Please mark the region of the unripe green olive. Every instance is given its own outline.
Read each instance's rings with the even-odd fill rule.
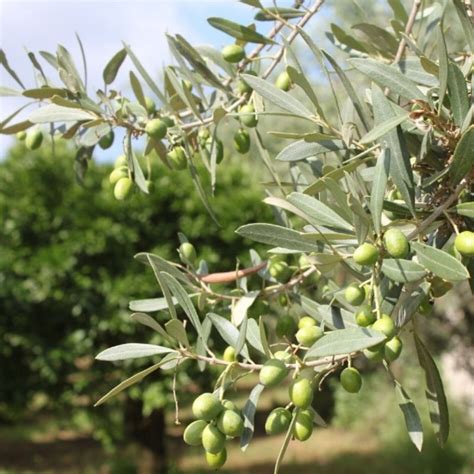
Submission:
[[[313,345],[317,340],[321,338],[324,334],[320,327],[316,326],[312,326],[308,327],[304,327],[298,330],[296,334],[296,338],[298,342],[304,346],[308,347]]]
[[[39,148],[41,145],[43,141],[43,134],[41,130],[33,130],[27,134],[25,142],[26,147],[31,150],[35,150]]]
[[[285,351],[278,351],[274,353],[274,358],[282,361],[288,363],[290,362],[293,356],[289,353]]]
[[[301,329],[307,327],[311,327],[316,325],[316,320],[313,318],[309,316],[304,316],[300,318],[298,322],[298,328]]]
[[[105,150],[111,147],[114,141],[114,134],[113,130],[110,130],[106,135],[102,136],[98,143],[100,148],[104,150]]]
[[[120,155],[116,160],[114,164],[115,169],[116,168],[119,168],[123,166],[128,166],[128,160],[126,156],[124,155]]]
[[[346,289],[344,293],[345,298],[348,302],[350,304],[354,306],[360,306],[364,301],[366,297],[365,289],[356,284],[350,284]]]
[[[242,46],[235,44],[225,46],[222,51],[222,56],[225,61],[232,63],[237,63],[244,59],[245,55],[245,51]]]
[[[191,243],[187,242],[184,242],[180,245],[179,250],[179,254],[181,258],[184,263],[194,263],[197,257],[195,248]]]
[[[385,359],[391,362],[396,360],[400,355],[403,347],[403,344],[399,337],[395,337],[385,343],[384,348],[384,353]]]
[[[215,152],[216,159],[216,163],[219,164],[221,163],[224,157],[224,149],[222,141],[220,139],[216,138],[213,145]],[[207,141],[207,143],[211,144],[212,140],[210,137]]]
[[[242,418],[239,413],[234,410],[224,410],[219,416],[217,420],[217,426],[220,431],[226,435],[230,437],[236,437],[241,436],[244,428],[244,423]]]
[[[382,345],[378,345],[375,347],[369,348],[364,350],[363,352],[366,358],[371,361],[374,362],[379,362],[383,360],[385,353],[384,355],[384,350],[383,343]]]
[[[236,151],[241,154],[245,154],[249,151],[250,147],[250,138],[249,134],[246,130],[240,129],[234,136],[233,141]]]
[[[376,321],[376,316],[374,312],[372,310],[371,306],[367,305],[363,305],[357,312],[355,316],[356,322],[359,326],[363,327],[367,327],[372,324]]]
[[[172,168],[176,170],[184,170],[187,166],[187,161],[185,149],[181,146],[175,146],[172,150],[168,152],[166,156],[169,163]]]
[[[156,111],[156,106],[154,100],[147,96],[145,98],[145,107],[149,115],[154,115]]]
[[[270,275],[277,280],[281,282],[285,282],[291,277],[292,271],[289,267],[287,263],[283,261],[272,261],[268,268]]]
[[[225,399],[221,401],[223,408],[226,410],[232,410],[238,412],[240,412],[239,411],[235,403],[230,400],[226,399]]]
[[[208,421],[215,419],[223,409],[222,405],[218,398],[212,393],[203,393],[195,399],[192,405],[192,411],[194,415],[197,419],[202,419]]]
[[[17,131],[16,136],[17,140],[22,141],[24,141],[25,140],[27,135],[25,131],[23,130],[18,132]]]
[[[209,138],[210,138],[210,133],[208,129],[204,127],[203,127],[199,129],[198,134],[198,142],[202,145],[200,146],[204,146]]]
[[[275,86],[280,89],[284,91],[289,91],[292,85],[292,83],[291,79],[289,75],[286,71],[282,71],[284,72],[280,73],[275,82]]]
[[[300,268],[304,270],[305,269],[309,268],[311,266],[311,262],[308,257],[307,255],[303,254],[302,253],[298,260],[298,264]]]
[[[279,318],[276,327],[276,333],[279,338],[287,337],[289,338],[293,336],[296,331],[297,326],[295,321],[292,317],[288,315],[284,315]]]
[[[202,433],[202,444],[205,450],[213,454],[216,454],[223,450],[225,446],[225,442],[226,438],[224,434],[214,425],[208,424],[204,429]]]
[[[239,118],[240,118],[241,123],[250,128],[253,128],[257,126],[258,120],[256,115],[254,106],[252,104],[248,104],[241,107],[239,113],[241,114]]]
[[[347,392],[352,393],[356,393],[360,391],[362,384],[362,379],[360,374],[358,370],[352,367],[347,367],[341,372],[340,377],[340,381],[342,386]]]
[[[261,370],[259,375],[260,383],[265,386],[274,386],[282,382],[288,374],[288,370],[283,361],[275,359],[269,359],[263,366]]]
[[[293,431],[294,438],[300,441],[304,441],[308,440],[311,436],[313,431],[313,420],[311,416],[306,412],[301,412],[297,414]]]
[[[379,252],[377,248],[372,244],[368,243],[364,243],[358,247],[353,254],[353,258],[356,263],[360,265],[372,266],[376,263],[379,257]]]
[[[126,177],[122,177],[115,183],[114,190],[114,195],[117,200],[122,200],[126,198],[126,197],[129,193],[133,185],[133,181],[130,178]]]
[[[468,231],[463,231],[456,236],[454,243],[456,250],[462,255],[468,257],[474,257],[474,232]]]
[[[223,354],[223,360],[227,362],[232,362],[236,361],[236,353],[235,349],[231,346],[228,346],[225,350]]]
[[[239,79],[236,86],[237,91],[239,95],[244,95],[249,93],[253,90],[249,84],[243,79]],[[255,71],[251,70],[247,70],[249,71],[244,71],[245,74],[247,74],[255,76],[257,75]]]
[[[186,444],[193,446],[200,446],[202,443],[202,434],[204,429],[207,425],[207,422],[204,420],[196,420],[189,424],[186,428],[183,434],[183,438]]]
[[[310,380],[304,377],[299,377],[292,382],[289,388],[289,395],[292,402],[296,407],[306,409],[311,405],[313,398],[313,390],[312,385]]]
[[[452,283],[441,278],[437,276],[435,276],[432,280],[430,290],[433,297],[437,298],[443,296],[447,293],[453,288],[453,284]]]
[[[383,314],[380,318],[373,323],[372,329],[383,333],[386,337],[390,339],[394,337],[396,333],[396,328],[394,323],[392,319],[389,315]]]
[[[224,447],[221,451],[215,454],[208,452],[205,453],[206,460],[208,464],[212,469],[217,470],[221,468],[225,463],[227,459],[227,452],[225,448]]]
[[[111,184],[115,184],[119,179],[123,178],[128,177],[128,168],[124,166],[115,169],[110,173],[109,177],[109,181]]]
[[[389,255],[394,258],[401,259],[405,259],[409,255],[410,247],[408,240],[404,234],[399,229],[395,228],[391,228],[386,231],[383,238],[385,248]]]
[[[267,434],[271,435],[275,435],[280,434],[286,431],[290,424],[292,418],[291,413],[287,409],[280,407],[271,411],[266,420],[265,425],[265,430]]]
[[[166,124],[162,120],[158,119],[152,119],[146,124],[145,128],[145,132],[152,138],[159,140],[163,139],[166,136],[167,128]]]

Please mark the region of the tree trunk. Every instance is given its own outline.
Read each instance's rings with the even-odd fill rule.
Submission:
[[[127,399],[125,411],[125,431],[128,438],[138,443],[152,454],[153,464],[152,472],[156,474],[167,474],[168,470],[165,437],[166,433],[165,414],[163,409],[155,410],[147,417],[143,417],[143,404],[141,400],[137,400]]]

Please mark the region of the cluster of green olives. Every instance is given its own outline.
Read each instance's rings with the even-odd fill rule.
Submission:
[[[200,446],[204,447],[206,460],[209,466],[214,469],[219,469],[225,464],[227,457],[227,453],[225,445],[227,439],[233,439],[242,435],[244,428],[244,421],[240,412],[234,403],[229,400],[220,400],[214,393],[203,393],[195,399],[192,405],[192,411],[196,420],[190,423],[186,428],[183,435],[183,439],[188,445],[195,446]]]
[[[219,164],[223,161],[224,157],[224,147],[222,141],[217,137],[213,140],[211,134],[207,128],[204,127],[199,130],[197,139],[199,146],[204,153],[208,156],[210,156],[213,146],[216,158],[216,163]]]
[[[117,200],[123,200],[126,198],[133,186],[133,182],[130,176],[127,157],[124,155],[120,155],[115,162],[113,171],[109,174],[109,182],[114,185],[114,195]]]
[[[30,150],[34,150],[38,149],[41,145],[44,137],[43,132],[37,128],[29,132],[21,131],[16,134],[16,138],[20,141],[25,141],[25,146]]]

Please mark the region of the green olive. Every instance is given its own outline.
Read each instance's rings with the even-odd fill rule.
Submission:
[[[296,338],[299,343],[307,347],[311,346],[324,335],[324,334],[320,327],[316,326],[311,326],[307,327],[304,327],[298,330],[296,334]]]
[[[304,316],[300,318],[298,322],[298,328],[301,329],[307,327],[311,327],[316,325],[316,320],[313,318],[309,316]]]
[[[356,284],[350,284],[346,289],[344,293],[345,298],[350,305],[356,306],[360,306],[364,301],[366,297],[366,293],[364,288]]]
[[[208,421],[215,419],[223,409],[222,405],[218,398],[212,393],[204,393],[197,397],[194,401],[192,405],[192,411],[194,415],[197,419],[202,419]]]
[[[242,46],[235,44],[225,46],[222,51],[222,56],[225,61],[232,63],[237,63],[244,59],[245,55],[245,51]]]
[[[353,254],[353,258],[356,263],[360,265],[373,266],[377,261],[379,257],[379,252],[377,248],[372,244],[364,243],[358,247]]]
[[[21,131],[17,132],[16,135],[17,140],[22,141],[26,140],[27,134],[24,130]]]
[[[116,160],[114,164],[115,169],[116,168],[119,168],[123,166],[128,166],[128,160],[126,156],[124,155],[120,155]]]
[[[236,437],[241,436],[244,428],[244,422],[242,418],[239,413],[234,410],[224,410],[219,416],[217,420],[217,426],[220,431],[226,435],[230,437]]]
[[[265,430],[267,434],[271,435],[275,435],[280,434],[286,431],[290,424],[292,418],[291,413],[287,409],[280,407],[271,411],[266,420],[265,425]]]
[[[288,370],[284,362],[280,360],[276,359],[269,359],[263,366],[260,371],[259,378],[261,384],[265,386],[274,386],[282,382],[288,374]]]
[[[187,242],[184,242],[180,245],[179,249],[179,253],[180,257],[184,263],[189,263],[193,264],[195,261],[197,257],[195,248],[191,243]]]
[[[30,132],[29,132],[26,137],[25,142],[26,147],[31,150],[35,150],[39,148],[41,145],[43,141],[43,134],[41,130],[34,130]]]
[[[130,178],[126,177],[122,177],[115,183],[114,190],[114,195],[117,200],[122,200],[126,198],[126,197],[129,193],[133,185],[133,181]]]
[[[245,154],[249,151],[251,142],[250,143],[250,138],[249,133],[245,130],[242,129],[235,133],[233,140],[234,146],[238,153],[243,154]]]
[[[297,414],[293,431],[294,438],[300,441],[304,441],[308,440],[311,436],[313,431],[313,421],[312,417],[306,412],[301,412]]]
[[[391,362],[396,360],[400,356],[403,346],[403,342],[396,336],[385,343],[384,347],[384,353],[385,359]]]
[[[211,424],[207,424],[202,433],[202,444],[205,450],[213,454],[216,454],[223,450],[225,446],[225,441],[226,439],[225,434],[220,431],[217,426]]]
[[[115,184],[119,179],[123,178],[128,177],[128,168],[124,166],[123,166],[119,168],[115,168],[110,174],[109,177],[109,181],[111,184]]]
[[[292,337],[295,334],[297,326],[295,320],[290,315],[284,315],[286,316],[281,316],[278,320],[276,327],[276,333],[279,338],[287,337],[288,338]]]
[[[390,256],[394,258],[401,259],[405,259],[409,255],[410,247],[408,240],[404,234],[397,228],[391,228],[385,232],[383,239],[385,248]]]
[[[106,135],[102,136],[98,143],[100,148],[104,149],[105,150],[111,147],[114,141],[114,134],[113,130],[110,130]]]
[[[372,310],[371,306],[367,305],[363,305],[355,315],[356,322],[359,326],[363,327],[367,327],[372,324],[376,321],[376,316],[374,312]]]
[[[311,405],[313,398],[313,390],[312,385],[310,380],[304,377],[299,377],[292,382],[289,388],[289,395],[292,402],[296,407],[306,409]]]
[[[242,124],[250,128],[253,128],[257,126],[258,120],[256,115],[254,106],[250,104],[249,104],[242,106],[239,111],[240,115],[240,120]]]
[[[152,116],[156,113],[156,106],[154,100],[147,96],[145,98],[145,107],[147,111],[148,114]]]
[[[360,391],[362,384],[362,379],[360,374],[358,370],[352,367],[347,367],[341,372],[340,377],[340,381],[342,386],[347,392],[352,393],[357,393]]]
[[[275,86],[280,89],[284,91],[289,91],[292,85],[292,83],[291,79],[289,75],[285,70],[284,72],[280,73],[275,82]]]
[[[193,446],[200,446],[202,443],[202,434],[204,429],[207,425],[207,422],[204,420],[196,420],[189,424],[186,428],[183,434],[183,438],[186,444]]]
[[[185,149],[181,146],[175,146],[172,150],[168,152],[166,156],[169,164],[173,169],[178,170],[182,170],[186,168],[188,164]]]
[[[272,261],[269,265],[268,269],[271,276],[277,280],[277,281],[284,282],[288,281],[292,274],[292,270],[291,270],[286,262],[282,261]]]
[[[221,451],[215,454],[208,452],[205,453],[206,460],[208,464],[212,469],[217,470],[221,468],[225,463],[227,459],[227,453],[225,448],[224,447]]]
[[[372,329],[383,333],[389,339],[395,336],[397,330],[395,325],[392,319],[389,315],[383,314],[380,318],[375,321],[372,326]]]
[[[158,119],[152,119],[146,124],[145,128],[145,132],[152,138],[157,140],[161,140],[166,136],[167,128],[166,124],[162,120]]]
[[[474,257],[474,232],[468,231],[463,231],[456,236],[454,243],[456,250],[462,255],[466,257]]]
[[[232,362],[236,361],[236,353],[235,349],[231,346],[228,346],[225,350],[223,354],[223,360],[227,362]]]

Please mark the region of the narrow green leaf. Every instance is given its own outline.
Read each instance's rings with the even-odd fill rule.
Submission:
[[[131,319],[139,323],[152,329],[161,335],[166,339],[169,340],[169,336],[161,325],[152,317],[145,313],[135,313],[131,315]]]
[[[154,312],[163,310],[168,308],[167,302],[165,298],[155,298],[151,299],[146,299],[130,301],[129,305],[129,309],[133,311],[142,312]],[[177,300],[173,297],[173,303],[177,305]]]
[[[168,273],[164,272],[160,272],[163,278],[171,292],[178,302],[186,314],[189,320],[196,330],[198,334],[198,336],[202,337],[202,329],[200,320],[193,303],[187,293],[178,281],[178,280]]]
[[[73,59],[71,55],[67,49],[63,45],[58,45],[57,50],[57,61],[59,74],[62,80],[67,87],[75,93],[80,92],[85,92],[85,87],[83,82],[78,72]]]
[[[240,325],[239,336],[236,345],[235,349],[236,353],[236,355],[239,355],[243,348],[245,344],[247,332],[248,320],[247,314],[246,313]]]
[[[454,5],[462,27],[466,41],[472,53],[474,50],[474,30],[472,27],[472,21],[467,14],[465,4],[460,0],[453,0]]]
[[[408,15],[401,1],[399,0],[388,0],[389,5],[394,13],[396,19],[404,26],[408,19]]]
[[[124,47],[126,51],[132,62],[142,77],[149,87],[155,94],[160,100],[164,104],[166,104],[166,98],[143,66],[138,59],[129,46],[124,43]]]
[[[372,185],[372,189],[370,197],[370,210],[375,231],[379,235],[381,231],[381,218],[383,209],[384,199],[390,168],[390,149],[383,149],[378,158],[376,164],[374,171],[374,179]]]
[[[474,219],[474,202],[467,202],[456,205],[455,209],[457,214],[465,216]],[[472,146],[473,148],[474,146],[474,142]],[[473,161],[473,165],[474,167],[474,163]]]
[[[247,315],[247,312],[258,296],[261,291],[256,291],[252,291],[245,294],[240,298],[234,306],[232,310],[231,319],[232,323],[238,328]]]
[[[183,322],[178,319],[170,319],[165,325],[166,332],[174,339],[178,341],[181,345],[187,348],[190,347],[189,340]]]
[[[5,53],[3,49],[0,49],[0,63],[14,80],[20,85],[22,89],[25,89],[25,87],[20,79],[16,73],[10,66]]]
[[[414,203],[414,180],[405,139],[399,126],[394,130],[392,130],[379,139],[382,146],[386,145],[390,152],[390,176],[400,192],[405,202],[413,215],[415,214]],[[375,122],[378,125],[394,117],[395,114],[388,100],[379,87],[373,85],[372,90],[372,94]]]
[[[388,87],[392,92],[401,96],[407,99],[419,99],[426,100],[425,96],[418,88],[415,83],[402,74],[397,68],[387,65],[372,59],[366,59],[354,58],[349,60],[352,65],[361,72],[375,82],[381,87]]]
[[[275,21],[275,14],[279,17],[287,20],[301,17],[305,14],[303,11],[293,8],[272,7],[268,7],[260,11],[255,15],[254,19],[258,21]]]
[[[276,157],[275,159],[279,161],[292,162],[299,161],[324,153],[340,150],[346,148],[342,141],[332,141],[330,140],[314,143],[303,140],[299,140],[293,142],[282,150]]]
[[[228,20],[216,17],[212,17],[207,20],[210,25],[219,30],[239,40],[252,43],[265,44],[275,44],[274,41],[260,34],[252,29]]]
[[[336,230],[353,231],[353,225],[344,219],[327,205],[312,197],[302,193],[291,193],[287,198],[288,202],[302,211],[308,216],[310,217],[310,223],[316,226],[323,226],[336,229]]]
[[[394,281],[404,283],[418,281],[426,276],[426,271],[423,266],[413,261],[401,259],[384,259],[382,266],[382,272],[388,277]]]
[[[259,335],[261,344],[264,350],[265,355],[268,357],[272,357],[272,353],[268,342],[264,321],[262,316],[260,316],[259,319],[258,323],[259,329]]]
[[[298,100],[291,95],[282,91],[269,82],[260,78],[246,74],[242,74],[242,77],[257,93],[270,102],[287,111],[301,117],[309,118],[315,115],[310,111]]]
[[[322,305],[303,295],[298,295],[297,300],[305,312],[317,321],[321,323],[324,322],[325,327],[331,329],[360,328],[357,324],[353,313],[334,305]]]
[[[9,135],[18,133],[18,132],[26,130],[32,126],[34,125],[34,124],[27,120],[25,121],[19,122],[15,124],[8,127],[2,128],[0,129],[0,133],[5,135]]]
[[[104,403],[113,397],[127,388],[141,381],[147,376],[155,371],[170,360],[165,357],[162,361],[140,372],[125,380],[111,390],[97,401],[94,405],[94,408]]]
[[[433,359],[426,347],[419,337],[415,333],[415,343],[419,362],[425,373],[426,381],[426,396],[430,410],[430,419],[432,424],[439,444],[443,447],[447,441],[450,427],[448,406],[441,377]]]
[[[95,357],[97,360],[108,361],[114,361],[131,359],[175,352],[175,350],[163,346],[148,344],[128,343],[115,346],[107,349],[101,352]]]
[[[442,28],[442,23],[438,27],[438,47],[439,69],[439,109],[441,111],[444,100],[447,88],[448,80],[448,73],[449,63],[448,54],[445,42],[445,40]]]
[[[321,338],[308,349],[305,357],[306,359],[353,353],[376,345],[386,339],[385,335],[377,331],[366,328],[349,328],[336,330],[328,333]]]
[[[231,322],[219,315],[212,313],[208,313],[207,316],[211,321],[221,336],[227,344],[235,348],[236,348],[239,340],[239,332],[237,328],[231,324]],[[245,358],[249,358],[248,348],[244,346],[241,352]]]
[[[322,50],[323,54],[329,62],[339,77],[348,95],[351,100],[358,115],[366,131],[370,129],[370,113],[368,108],[365,102],[361,101],[358,96],[351,82],[343,70],[336,61],[326,51]]]
[[[447,81],[448,95],[455,124],[460,127],[463,123],[465,117],[469,110],[470,104],[466,81],[460,68],[454,62],[449,62],[448,67],[448,76]]]
[[[203,321],[202,326],[202,337],[197,339],[196,344],[195,350],[197,355],[206,356],[206,350],[208,341],[212,328],[212,323],[210,319],[206,316]],[[206,362],[202,360],[198,360],[198,366],[201,372],[205,370]]]
[[[371,42],[375,47],[383,52],[384,56],[390,55],[394,57],[398,48],[398,42],[396,38],[390,33],[382,28],[376,25],[368,23],[359,23],[351,26],[351,28],[362,32]]]
[[[474,166],[474,125],[466,130],[457,144],[453,156],[449,171],[453,185],[458,184],[470,171]]]
[[[359,143],[366,144],[377,140],[391,130],[404,122],[409,118],[408,114],[404,115],[395,115],[380,123],[373,128],[365,135],[359,140]]]
[[[445,251],[416,242],[412,242],[411,245],[413,249],[416,253],[419,261],[424,267],[438,276],[448,281],[461,281],[469,278],[469,273],[462,263]]]
[[[252,319],[248,319],[247,328],[247,333],[246,335],[247,341],[251,346],[262,354],[266,354],[265,350],[261,342],[259,328],[259,326],[255,319],[250,318]]]
[[[40,123],[63,122],[73,121],[92,120],[96,119],[97,117],[86,111],[79,109],[60,106],[53,104],[49,104],[34,111],[30,114],[29,119],[32,123]]]
[[[121,66],[123,63],[127,55],[127,49],[122,49],[116,53],[110,60],[105,67],[103,71],[103,78],[104,82],[108,85],[112,83],[115,79]]]
[[[8,97],[21,96],[22,94],[22,92],[8,87],[0,87],[0,96],[3,97]]]
[[[301,233],[291,229],[271,224],[249,224],[239,227],[236,232],[236,233],[251,240],[270,245],[305,252],[318,251],[320,246],[304,240]]]
[[[411,440],[418,450],[421,451],[423,442],[423,429],[420,417],[416,408],[413,402],[402,386],[395,379],[395,390],[397,395],[399,406],[403,414],[408,433]]]
[[[242,414],[244,418],[244,430],[240,440],[240,447],[242,451],[246,450],[253,436],[254,430],[254,420],[258,402],[260,396],[264,388],[264,386],[258,383],[252,390],[246,403],[242,411]]]
[[[56,95],[62,97],[67,97],[69,92],[65,89],[49,87],[42,87],[39,88],[24,90],[22,94],[23,96],[36,99],[46,99],[51,98]]]
[[[137,77],[133,72],[134,71],[130,71],[129,75],[131,87],[138,102],[145,108],[146,108],[146,103],[145,98],[142,87]]]

